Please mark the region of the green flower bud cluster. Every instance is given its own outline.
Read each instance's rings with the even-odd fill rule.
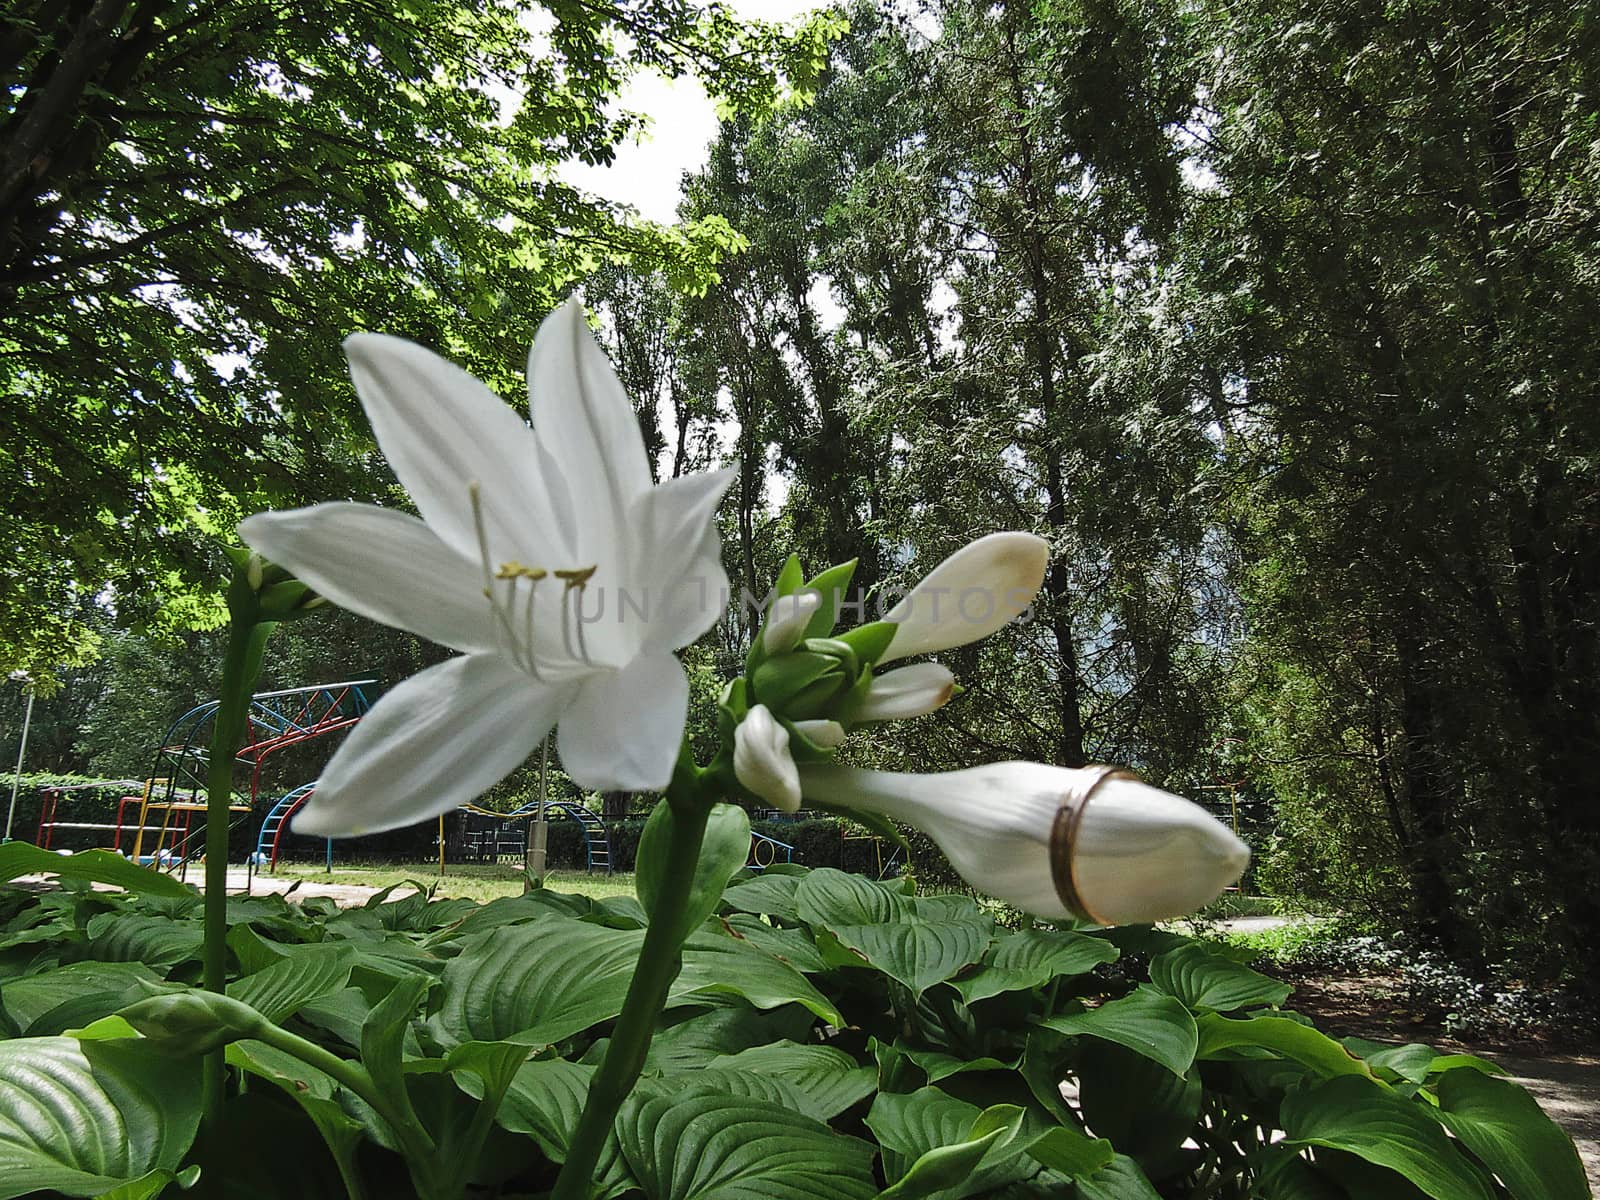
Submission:
[[[874,666],[888,648],[897,627],[883,620],[834,633],[842,599],[856,568],[855,560],[829,568],[811,579],[805,579],[797,556],[791,556],[777,579],[765,626],[750,648],[743,677],[730,682],[722,697],[721,715],[724,737],[731,742],[734,730],[752,707],[763,704],[790,734],[789,747],[796,762],[828,761],[838,739],[823,732],[831,721],[844,728],[872,682]]]
[[[277,622],[299,619],[326,605],[328,601],[282,567],[243,547],[225,546],[224,551],[234,567],[234,577],[230,585],[230,609],[237,602],[253,598],[257,622]]]

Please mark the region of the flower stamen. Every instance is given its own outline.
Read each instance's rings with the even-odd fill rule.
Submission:
[[[597,564],[585,568],[557,570],[552,573],[564,583],[562,602],[562,630],[564,645],[569,655],[574,655],[573,640],[568,627],[568,598],[575,589],[579,594],[573,612],[571,623],[576,629],[576,655],[586,664],[593,665],[587,650],[583,631],[582,608],[582,594],[588,582],[597,571]]]
[[[490,605],[497,643],[504,639],[506,652],[514,664],[543,683],[536,661],[534,632],[536,586],[548,573],[543,568],[531,567],[514,560],[501,562],[497,570],[492,570],[479,483],[473,480],[468,487],[485,583],[483,593]],[[517,583],[525,578],[530,583],[524,610],[523,636],[519,638],[514,622]],[[503,608],[495,587],[496,581],[505,581],[507,585],[505,603]]]

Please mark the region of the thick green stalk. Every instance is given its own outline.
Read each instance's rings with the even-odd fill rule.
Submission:
[[[588,1200],[596,1165],[617,1113],[639,1077],[658,1019],[682,964],[683,922],[711,806],[701,798],[694,777],[681,772],[666,795],[674,813],[667,859],[678,868],[666,874],[654,907],[630,987],[601,1065],[592,1080],[583,1111],[550,1200]]]
[[[205,863],[203,982],[207,990],[223,994],[226,981],[226,878],[230,807],[235,757],[244,734],[250,700],[267,639],[274,627],[271,623],[257,623],[254,594],[237,581],[228,594],[231,618],[221,689],[208,758]],[[203,1077],[206,1121],[211,1125],[218,1116],[223,1097],[225,1066],[223,1050],[206,1055]]]

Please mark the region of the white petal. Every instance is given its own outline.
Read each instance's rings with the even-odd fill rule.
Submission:
[[[880,663],[971,643],[990,635],[1027,610],[1042,585],[1049,558],[1049,545],[1045,540],[1029,533],[1003,532],[976,539],[944,560],[884,617],[901,625]]]
[[[414,824],[469,802],[520,764],[550,729],[574,688],[543,688],[494,657],[470,656],[455,658],[419,673],[384,696],[354,729],[326,767],[314,795],[292,824],[295,832],[320,836],[355,836]]]
[[[647,628],[635,631],[631,646],[662,652],[688,645],[719,619],[725,611],[728,581],[721,564],[720,541],[715,521],[716,510],[735,473],[731,469],[689,475],[667,481],[641,496],[633,506],[630,523],[638,533],[629,589],[648,596]]]
[[[931,713],[946,704],[953,697],[955,684],[953,673],[946,667],[936,663],[920,663],[891,670],[873,678],[865,694],[849,711],[847,719],[854,722],[862,722],[906,719]]]
[[[1223,825],[1192,802],[1136,780],[1117,778],[1107,780],[1092,792],[1078,823],[1071,868],[1075,885],[1087,908],[1098,920],[1110,924],[1151,922],[1186,915],[1209,903],[1240,877],[1250,861],[1250,849]]]
[[[602,671],[588,677],[560,722],[559,747],[562,766],[577,784],[593,790],[641,791],[666,788],[679,752],[685,723],[689,689],[683,667],[670,654],[643,655],[620,671]]]
[[[428,523],[443,539],[476,562],[480,559],[469,485],[478,482],[491,555],[497,560],[516,559],[547,568],[572,564],[573,556],[557,522],[541,475],[537,441],[522,418],[474,377],[426,349],[403,339],[373,334],[355,334],[344,342],[353,380],[383,454]]]
[[[839,722],[825,719],[800,720],[792,723],[795,731],[817,748],[824,750],[832,750],[841,745],[846,737],[846,730]]]
[[[533,423],[543,447],[559,462],[573,497],[571,540],[573,552],[584,560],[576,566],[599,564],[603,570],[624,563],[628,540],[624,523],[635,500],[651,487],[651,476],[637,417],[611,366],[586,326],[581,305],[574,297],[544,320],[529,355],[528,382]]]
[[[398,511],[351,503],[328,503],[301,509],[254,514],[239,524],[240,537],[270,560],[285,567],[334,604],[381,623],[410,631],[463,652],[494,652],[495,642],[488,601],[483,597],[480,567],[443,542],[422,520]]]
[[[748,712],[735,732],[734,770],[739,782],[757,796],[785,812],[797,812],[802,799],[798,771],[789,749],[789,732],[775,720],[765,705],[755,705]]]
[[[778,597],[774,600],[761,634],[763,652],[770,656],[786,653],[797,644],[811,618],[822,605],[822,596],[818,591],[808,589]]]

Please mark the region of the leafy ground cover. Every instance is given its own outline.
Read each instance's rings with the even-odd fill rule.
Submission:
[[[658,1200],[1007,1197],[1408,1197],[1565,1200],[1590,1194],[1570,1140],[1489,1063],[1464,1055],[1330,1038],[1287,1006],[1290,988],[1185,935],[1149,929],[1002,928],[966,896],[925,895],[829,869],[789,869],[734,880],[716,914],[691,936],[640,1086],[617,1118],[594,1195]],[[261,896],[229,899],[231,980],[226,998],[195,991],[201,934],[198,896],[161,875],[122,874],[143,893],[97,891],[69,878],[59,890],[0,889],[0,1199],[38,1192],[149,1198],[178,1181],[198,1195],[319,1197],[401,1195],[537,1196],[551,1185],[628,981],[645,918],[634,898],[549,890],[488,900],[381,892],[359,909]],[[225,1045],[231,1081],[220,1125],[199,1141],[201,1051]],[[424,1130],[431,1156],[406,1163],[396,1153],[399,1124]]]

